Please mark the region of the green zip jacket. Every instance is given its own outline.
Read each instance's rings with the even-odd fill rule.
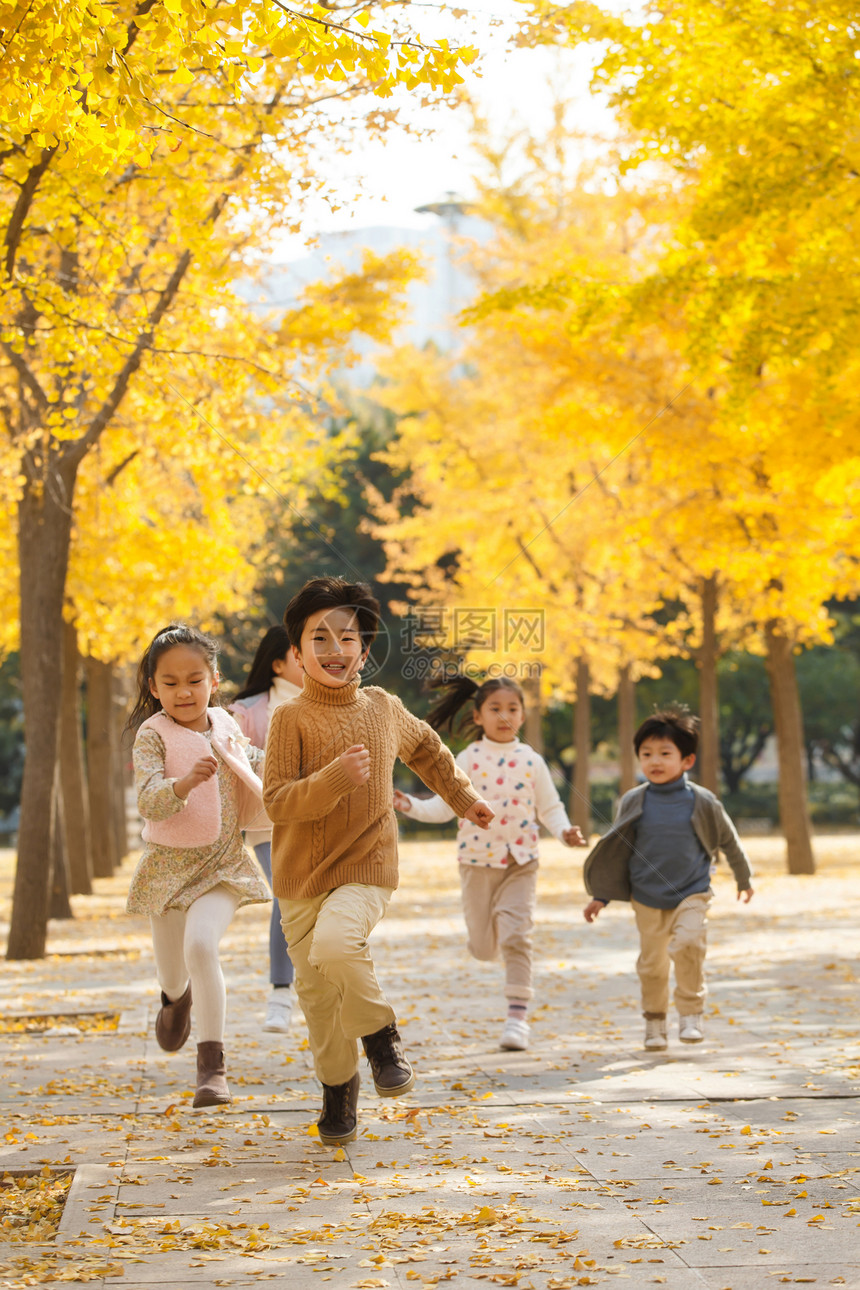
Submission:
[[[635,845],[636,823],[642,814],[644,797],[649,784],[643,784],[627,792],[619,803],[615,819],[610,829],[596,844],[586,859],[583,874],[586,891],[594,898],[608,902],[612,900],[630,900],[629,859]],[[739,891],[749,889],[752,873],[750,863],[731,820],[720,802],[712,792],[690,781],[695,797],[695,803],[691,823],[693,830],[707,853],[715,860],[721,850],[733,870]]]

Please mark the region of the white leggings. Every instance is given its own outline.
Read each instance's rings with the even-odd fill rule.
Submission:
[[[198,1043],[223,1042],[226,1016],[226,989],[219,957],[220,942],[238,906],[238,896],[221,884],[194,901],[187,911],[169,910],[163,914],[150,917],[158,981],[165,995],[173,1002],[182,996],[190,980]]]

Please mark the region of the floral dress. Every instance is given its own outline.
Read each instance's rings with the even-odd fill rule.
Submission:
[[[217,773],[222,825],[220,838],[213,845],[175,848],[147,842],[131,881],[127,904],[128,913],[160,915],[171,909],[186,911],[194,901],[217,886],[224,885],[237,896],[239,906],[251,903],[266,903],[272,900],[271,891],[257,862],[244,845],[238,822],[237,778],[211,743],[211,730],[203,732],[220,766]],[[143,818],[154,821],[166,820],[184,807],[174,791],[174,779],[165,777],[165,744],[156,730],[145,729],[137,736],[133,752],[135,783],[139,810]],[[247,743],[245,752],[253,769],[262,768],[264,753]]]

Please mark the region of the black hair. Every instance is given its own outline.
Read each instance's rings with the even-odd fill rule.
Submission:
[[[250,667],[245,684],[234,697],[234,702],[268,691],[273,683],[275,674],[272,666],[275,660],[284,659],[290,650],[290,639],[286,628],[280,625],[276,625],[269,628],[261,639]]]
[[[363,651],[369,650],[378,632],[381,616],[380,604],[373,595],[370,586],[365,582],[350,583],[338,576],[322,576],[309,580],[290,601],[284,614],[284,623],[292,646],[299,648],[304,627],[310,617],[321,610],[348,609],[354,612],[357,619]]]
[[[463,707],[471,701],[471,713],[459,722],[456,732],[470,739],[483,734],[483,729],[474,721],[474,715],[495,692],[501,689],[512,691],[520,700],[525,711],[525,696],[518,683],[508,677],[495,677],[485,680],[480,684],[466,675],[458,674],[433,683],[432,688],[449,690],[432,708],[425,719],[436,730],[446,729],[455,734],[454,719]]]
[[[637,756],[641,746],[647,739],[660,738],[669,740],[677,747],[683,758],[691,756],[697,752],[699,736],[699,718],[683,705],[674,705],[668,708],[657,710],[642,723],[634,734],[634,746]]]
[[[218,646],[217,642],[197,629],[180,623],[172,623],[157,633],[145,651],[138,667],[137,678],[138,691],[135,705],[126,724],[125,730],[135,730],[148,718],[161,710],[162,704],[151,691],[150,684],[154,677],[158,662],[162,655],[172,648],[182,645],[198,650],[202,655],[207,666],[214,675],[217,670]],[[217,698],[210,697],[210,706],[217,706]]]

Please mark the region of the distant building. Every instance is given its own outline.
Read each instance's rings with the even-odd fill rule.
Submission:
[[[440,218],[424,229],[378,226],[320,234],[318,245],[305,256],[288,263],[271,266],[253,293],[258,300],[261,286],[267,307],[293,308],[303,288],[313,282],[331,276],[337,265],[353,270],[360,265],[363,250],[370,249],[378,255],[386,255],[401,246],[420,252],[428,270],[428,280],[413,284],[407,294],[408,313],[406,322],[397,332],[396,343],[411,343],[419,347],[431,342],[445,351],[456,347],[456,314],[469,303],[475,293],[474,283],[459,261],[462,253],[460,239],[486,243],[492,232],[491,226],[484,221],[469,215],[461,203],[445,201],[418,209],[439,214]],[[373,367],[369,364],[358,374],[358,380],[370,379]],[[366,347],[368,354],[373,350],[369,342]]]

